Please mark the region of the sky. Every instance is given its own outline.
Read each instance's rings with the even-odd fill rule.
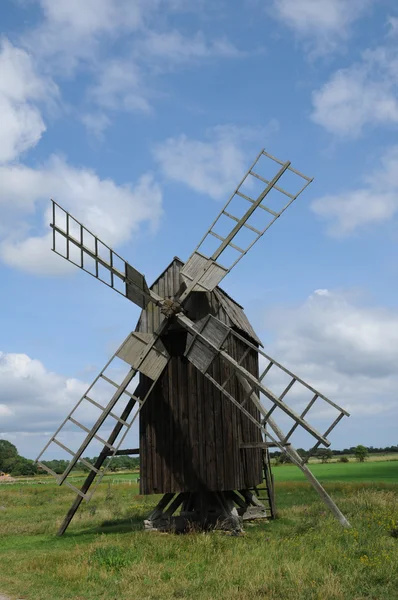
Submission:
[[[55,199],[152,282],[175,256],[187,259],[262,148],[315,180],[221,283],[242,306],[264,344],[265,351],[350,412],[329,437],[335,449],[360,444],[379,446],[397,444],[398,278],[398,13],[395,0],[100,0],[3,0],[1,4],[0,80],[0,437],[15,443],[22,454],[33,459],[138,320],[139,308],[51,252],[49,198]]]

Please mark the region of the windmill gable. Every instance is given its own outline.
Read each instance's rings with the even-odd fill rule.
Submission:
[[[243,307],[223,290],[217,286],[212,293],[197,292],[192,294],[186,305],[187,314],[194,320],[198,319],[210,313],[217,317],[221,321],[246,336],[253,342],[262,346],[261,340],[259,339],[244,312]],[[185,263],[176,256],[168,267],[162,272],[152,285],[151,289],[164,298],[173,298],[180,292],[183,282],[180,272]],[[165,317],[161,314],[160,308],[150,303],[145,311],[142,311],[136,330],[145,333],[154,333]]]

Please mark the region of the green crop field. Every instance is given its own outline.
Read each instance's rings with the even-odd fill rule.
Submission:
[[[274,468],[279,518],[269,522],[245,523],[245,535],[236,537],[220,532],[177,535],[143,531],[142,522],[159,497],[140,497],[135,474],[111,474],[90,503],[84,503],[64,538],[55,538],[55,533],[74,496],[71,491],[54,485],[20,484],[0,486],[0,594],[31,600],[160,600],[182,598],[197,600],[286,600],[398,600],[398,462],[379,461],[360,464],[348,463],[315,464],[310,466],[351,522],[352,528],[344,531],[333,518],[294,466],[285,465]]]
[[[398,483],[398,460],[392,460],[390,461],[374,461],[361,463],[355,462],[345,463],[315,464],[311,464],[310,467],[315,476],[322,482],[342,481],[359,482],[394,482]],[[293,465],[281,465],[273,469],[274,479],[277,481],[304,481],[305,477],[299,469]]]

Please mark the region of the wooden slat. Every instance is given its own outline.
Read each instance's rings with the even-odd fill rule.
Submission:
[[[205,488],[215,491],[221,489],[242,489],[248,481],[249,487],[261,483],[261,473],[258,477],[258,461],[261,451],[257,449],[245,449],[243,462],[239,441],[238,430],[244,422],[247,441],[258,439],[258,431],[239,410],[212,385],[202,374],[183,358],[173,357],[143,409],[140,415],[141,477],[141,492],[154,493],[152,468],[156,469],[158,476],[158,493],[191,491]],[[210,295],[200,295],[201,300],[192,302],[193,314],[208,301],[210,310],[222,315],[226,325],[235,325],[227,304],[236,305],[228,298],[223,306],[220,301],[221,292],[217,290]],[[157,294],[173,295],[179,288],[180,281],[178,275],[181,263],[175,263],[159,279],[154,289]],[[250,351],[243,363],[258,376],[258,354]],[[234,375],[226,386],[242,401],[245,396]],[[212,366],[219,379],[223,371],[231,372],[217,357]],[[246,348],[239,340],[232,343],[232,352],[238,352],[238,360]],[[162,448],[155,451],[153,433],[154,427],[164,443]],[[152,311],[147,320],[140,319],[140,327],[153,326]],[[221,344],[223,328],[215,329],[216,340]],[[233,318],[243,315],[242,309],[236,304],[237,313]],[[250,325],[247,321],[239,325],[239,330]],[[158,461],[154,467],[152,460]],[[154,306],[154,313],[159,309]],[[230,342],[226,340],[227,348]]]

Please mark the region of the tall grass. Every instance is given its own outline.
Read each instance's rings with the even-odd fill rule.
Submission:
[[[64,538],[55,538],[55,533],[74,495],[56,486],[6,487],[0,489],[0,591],[33,600],[98,600],[160,600],[180,598],[208,600],[254,600],[262,598],[270,600],[354,600],[375,599],[396,600],[398,596],[398,538],[393,535],[398,526],[398,484],[333,483],[326,486],[353,525],[351,530],[342,530],[305,482],[278,482],[277,493],[279,518],[272,522],[246,523],[244,536],[235,537],[219,532],[207,534],[195,533],[181,536],[142,531],[142,521],[158,498],[139,496],[136,484],[101,485],[90,504],[83,504]]]

